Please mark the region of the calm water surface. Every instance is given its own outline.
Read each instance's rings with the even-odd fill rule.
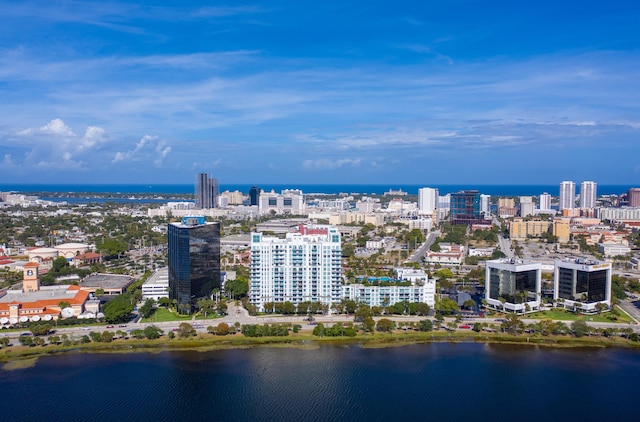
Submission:
[[[228,421],[332,421],[513,420],[523,421],[536,420],[638,420],[636,396],[640,379],[640,353],[626,350],[560,350],[495,345],[439,343],[380,349],[324,346],[317,350],[273,349],[266,348],[209,352],[179,352],[154,354],[98,355],[73,354],[40,359],[33,368],[1,372],[2,420],[131,421],[172,421],[195,420]]]

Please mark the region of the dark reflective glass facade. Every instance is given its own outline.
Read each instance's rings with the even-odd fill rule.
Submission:
[[[516,272],[494,268],[490,268],[490,275],[489,298],[498,300],[501,296],[507,303],[521,303],[537,299],[536,290],[537,274],[537,270],[520,271]]]
[[[480,209],[480,193],[477,191],[463,191],[451,194],[450,205],[450,222],[453,224],[475,224],[483,221]]]
[[[560,268],[558,273],[559,275],[559,285],[558,296],[564,299],[573,300],[586,303],[602,301],[606,301],[607,277],[607,270],[590,271],[592,272],[564,268]]]
[[[179,312],[184,313],[190,313],[198,300],[209,297],[214,288],[220,288],[220,223],[209,223],[202,225],[187,226],[180,224],[168,224],[168,250],[170,299],[176,299]]]

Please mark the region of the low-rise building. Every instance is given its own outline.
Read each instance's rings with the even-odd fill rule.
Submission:
[[[169,285],[168,266],[163,268],[159,269],[142,285],[142,297],[143,301],[150,299],[157,301],[161,298],[169,298]]]
[[[464,258],[464,246],[446,243],[439,243],[440,249],[438,252],[429,250],[425,253],[425,262],[430,264],[451,265],[461,265]]]
[[[390,306],[399,302],[405,302],[413,303],[420,302],[428,304],[432,309],[435,305],[435,280],[430,280],[424,271],[407,268],[396,268],[397,281],[411,281],[411,286],[393,285],[387,285],[383,286],[373,285],[369,285],[362,283],[342,285],[342,298],[345,300],[352,300],[358,303],[362,303],[372,306]]]

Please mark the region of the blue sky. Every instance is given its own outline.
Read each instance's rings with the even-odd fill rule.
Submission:
[[[593,180],[601,184],[634,184],[640,178],[640,2],[626,1],[402,1],[310,1],[210,2],[0,1],[0,180],[4,183],[192,183],[197,172],[208,172],[224,183],[289,183],[530,184]]]

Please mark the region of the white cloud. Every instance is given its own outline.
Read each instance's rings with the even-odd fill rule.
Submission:
[[[17,166],[16,162],[12,158],[11,154],[5,154],[2,161],[0,163],[0,168],[6,169],[10,169],[18,167]]]
[[[113,163],[131,161],[141,161],[145,160],[153,163],[157,167],[161,167],[166,157],[171,153],[172,149],[170,146],[166,146],[164,142],[160,141],[157,136],[145,135],[136,143],[133,149],[126,151],[120,151],[116,152],[112,161]]]
[[[303,168],[307,169],[318,170],[323,170],[340,168],[346,166],[357,166],[363,161],[359,158],[353,159],[340,159],[334,160],[323,158],[319,159],[313,160],[303,160]]]

